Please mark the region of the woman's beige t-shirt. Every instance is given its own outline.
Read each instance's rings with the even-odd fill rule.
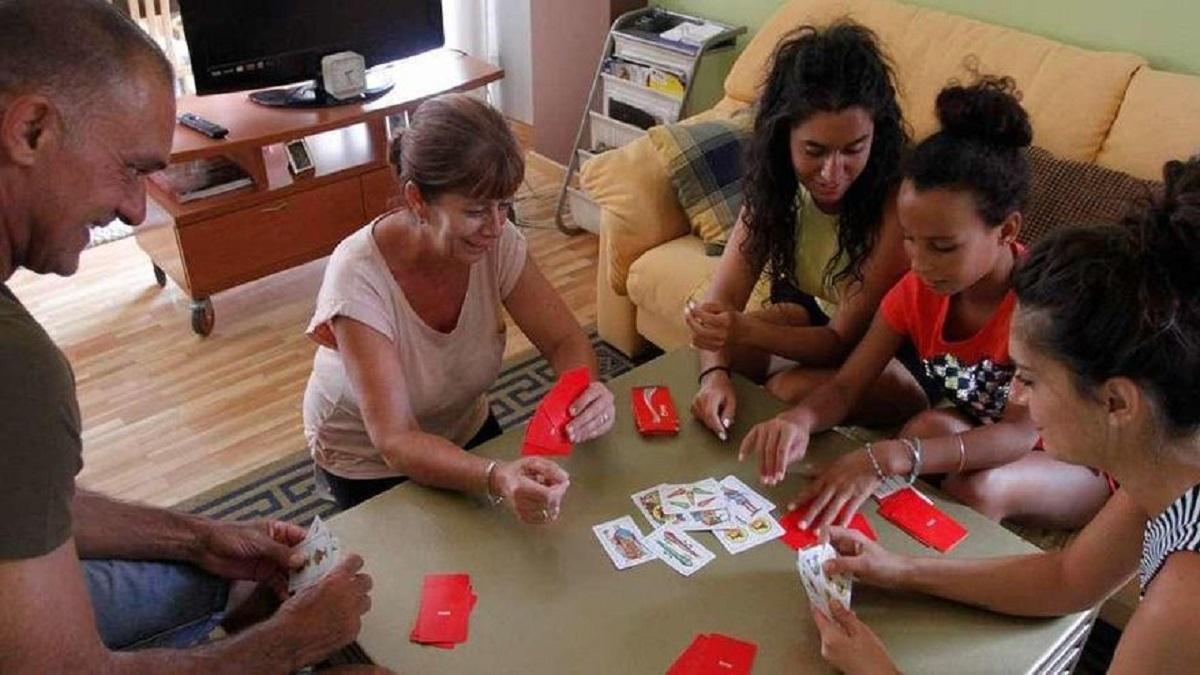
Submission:
[[[514,287],[526,261],[526,240],[512,223],[507,223],[496,245],[471,267],[468,288],[456,327],[448,334],[431,329],[412,309],[373,238],[374,221],[341,241],[330,258],[307,334],[319,345],[303,402],[304,433],[315,462],[328,471],[344,478],[367,479],[400,475],[387,466],[369,438],[356,395],[347,378],[329,321],[341,315],[361,322],[387,337],[394,347],[404,380],[414,416],[421,431],[441,436],[462,447],[481,427],[488,416],[487,392],[499,373],[505,346],[506,327],[501,304]]]

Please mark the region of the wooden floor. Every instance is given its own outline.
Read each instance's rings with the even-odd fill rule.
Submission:
[[[63,349],[74,366],[84,424],[84,468],[78,480],[82,486],[125,499],[169,506],[303,448],[301,400],[315,348],[303,333],[312,312],[325,265],[323,259],[214,296],[216,327],[207,339],[190,332],[188,298],[170,283],[164,290],[155,285],[150,262],[131,238],[85,250],[79,272],[72,278],[38,276],[22,270],[9,281],[12,288]],[[518,202],[518,214],[534,260],[563,296],[581,325],[594,323],[597,238],[593,235],[564,236],[553,227],[552,212],[558,177],[531,163],[526,187]],[[527,339],[514,328],[506,352],[509,356],[531,349]]]

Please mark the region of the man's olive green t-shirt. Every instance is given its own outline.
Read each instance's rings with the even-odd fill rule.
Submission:
[[[33,558],[49,553],[63,544],[72,535],[71,504],[74,493],[74,478],[82,466],[81,424],[73,373],[65,356],[56,346],[45,331],[4,284],[0,284],[0,560]]]

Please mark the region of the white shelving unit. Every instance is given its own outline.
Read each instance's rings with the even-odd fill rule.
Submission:
[[[731,61],[735,39],[747,30],[744,26],[735,27],[657,8],[647,8],[623,14],[614,21],[599,61],[557,201],[555,221],[561,231],[572,235],[584,230],[599,233],[600,208],[574,182],[576,174],[584,162],[605,151],[623,146],[637,139],[653,126],[675,122],[714,103],[716,99],[704,100],[695,94],[702,64],[715,63],[726,68]],[[651,25],[672,24],[710,25],[717,29],[699,44],[665,39],[658,33],[646,29]],[[568,227],[563,220],[565,208],[570,208],[576,227]],[[730,57],[724,60],[713,58],[722,53]]]

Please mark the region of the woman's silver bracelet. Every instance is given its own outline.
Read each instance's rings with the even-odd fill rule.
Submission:
[[[881,467],[876,458],[873,452],[872,444],[868,442],[865,445],[865,449],[875,472],[880,481],[885,481],[886,477],[881,469]]]

